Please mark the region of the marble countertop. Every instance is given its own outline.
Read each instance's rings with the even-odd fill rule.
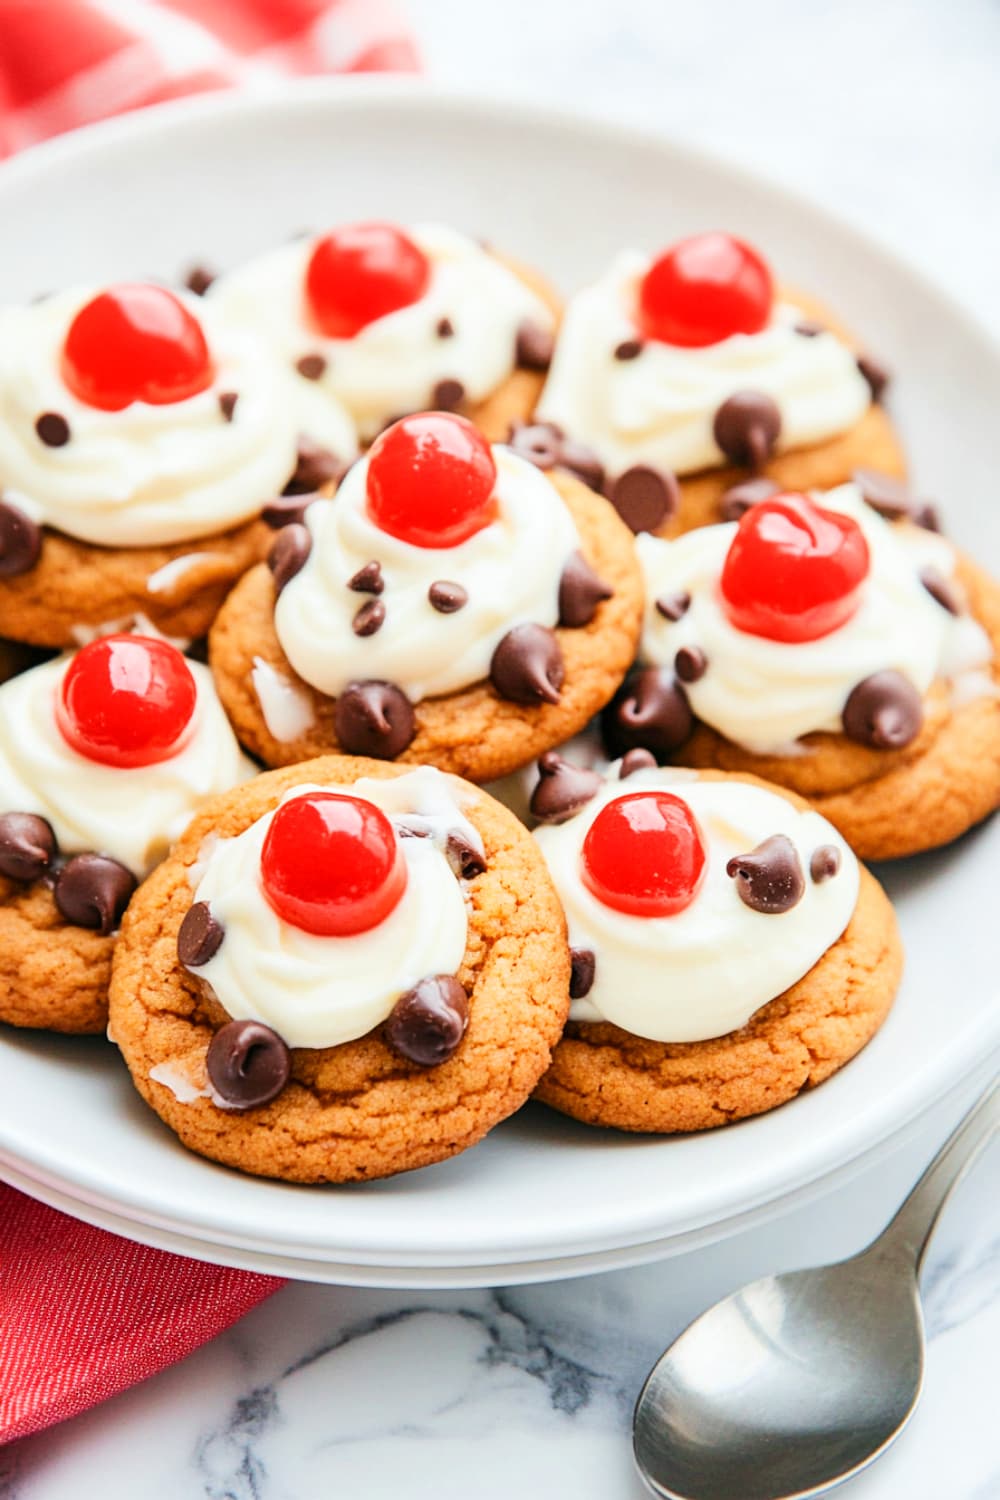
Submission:
[[[411,1500],[507,1500],[515,1492],[534,1500],[638,1500],[644,1492],[631,1467],[630,1413],[646,1370],[673,1335],[716,1298],[758,1274],[840,1257],[862,1247],[887,1219],[969,1100],[956,1097],[935,1108],[901,1150],[813,1205],[699,1252],[641,1268],[535,1287],[429,1294],[290,1285],[189,1360],[69,1424],[0,1452],[1,1500],[65,1500],[99,1492],[103,1500],[310,1500],[324,1494],[367,1500],[406,1495]],[[703,144],[823,201],[913,260],[1000,331],[996,262],[1000,233],[1000,120],[995,89],[1000,13],[988,0],[841,0],[836,9],[769,0],[750,8],[728,0],[681,5],[675,0],[508,0],[495,8],[465,0],[408,0],[431,77],[516,98],[565,104]],[[837,1492],[849,1500],[998,1500],[1000,1465],[993,1448],[1000,1330],[1000,1148],[994,1147],[949,1206],[925,1268],[922,1291],[930,1340],[925,1397],[917,1416],[885,1460]]]

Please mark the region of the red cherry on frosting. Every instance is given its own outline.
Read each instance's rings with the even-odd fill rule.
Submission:
[[[56,702],[56,722],[66,742],[80,754],[99,763],[126,769],[162,762],[178,752],[194,713],[198,691],[189,665],[178,649],[164,640],[128,635],[112,635],[96,640],[78,651],[65,673]]]
[[[779,494],[755,505],[743,515],[724,563],[720,581],[722,604],[732,625],[746,633],[781,642],[802,642],[822,638],[846,623],[859,607],[861,587],[869,571],[869,550],[863,531],[852,517],[821,508],[801,493]]]
[[[640,334],[649,339],[684,347],[709,346],[738,333],[751,334],[762,330],[769,320],[773,299],[773,282],[768,266],[752,247],[727,233],[709,232],[679,241],[653,262],[640,284],[636,319]]]
[[[399,228],[388,223],[372,222],[341,226],[316,241],[305,272],[306,306],[317,329],[330,338],[351,338],[370,323],[417,301],[425,293],[430,277],[430,263],[421,249]]]
[[[266,898],[279,917],[304,931],[323,936],[345,936],[366,931],[383,921],[397,905],[407,885],[407,866],[391,823],[377,806],[360,798],[332,792],[309,792],[283,803],[275,813],[265,838],[261,859],[262,885]]]
[[[465,418],[445,413],[428,412],[401,419],[381,434],[370,449],[367,476],[367,511],[380,530],[422,548],[449,548],[459,544],[495,520],[497,509],[494,493],[496,466],[489,443]]]
[[[683,910],[694,900],[704,877],[707,855],[700,829],[688,804],[669,792],[654,790],[620,796],[601,809],[588,831],[582,847],[582,879],[590,891],[605,905],[630,914],[647,917],[671,916]]]
[[[87,405],[109,411],[118,411],[137,401],[160,405],[183,401],[207,389],[216,375],[202,327],[190,310],[170,290],[156,285],[124,284],[108,288],[82,307],[70,325],[63,347],[61,366],[63,380],[71,392]]]

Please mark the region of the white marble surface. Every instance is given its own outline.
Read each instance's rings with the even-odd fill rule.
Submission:
[[[705,1251],[652,1267],[521,1289],[422,1295],[291,1285],[190,1360],[74,1422],[0,1452],[0,1497],[8,1500],[76,1500],[81,1493],[109,1500],[311,1500],[315,1497],[506,1500],[516,1492],[532,1500],[637,1500],[643,1490],[632,1473],[628,1417],[642,1378],[668,1339],[714,1299],[757,1274],[848,1254],[876,1233],[957,1117],[961,1100],[936,1109],[907,1148],[814,1206]],[[996,259],[1000,233],[1000,120],[995,91],[1000,12],[989,0],[840,0],[835,9],[781,0],[701,0],[683,5],[674,0],[504,0],[409,0],[432,77],[520,97],[570,105],[702,143],[819,198],[914,260],[1000,330]],[[838,1492],[852,1500],[998,1500],[1000,1467],[993,1445],[1000,1338],[1000,1149],[994,1148],[953,1202],[936,1238],[923,1283],[930,1344],[925,1398],[915,1421],[882,1463]]]

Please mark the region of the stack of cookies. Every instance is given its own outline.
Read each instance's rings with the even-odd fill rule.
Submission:
[[[181,290],[146,282],[75,288],[0,315],[0,1021],[66,1033],[108,1032],[146,1102],[191,1150],[247,1172],[308,1183],[372,1179],[444,1159],[470,1146],[532,1096],[588,1124],[644,1133],[701,1130],[773,1108],[829,1077],[867,1043],[890,1012],[903,955],[891,903],[861,860],[899,858],[951,841],[1000,806],[1000,587],[942,537],[933,508],[910,497],[902,448],[883,404],[887,375],[811,295],[778,286],[759,251],[726,233],[696,235],[653,255],[627,251],[565,306],[540,274],[449,227],[370,222],[295,241],[215,279],[199,269]]]

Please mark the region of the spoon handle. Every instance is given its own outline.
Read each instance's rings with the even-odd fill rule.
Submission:
[[[965,1117],[936,1155],[894,1217],[872,1247],[900,1254],[913,1264],[918,1272],[940,1214],[951,1193],[1000,1126],[1000,1083],[994,1081]]]

